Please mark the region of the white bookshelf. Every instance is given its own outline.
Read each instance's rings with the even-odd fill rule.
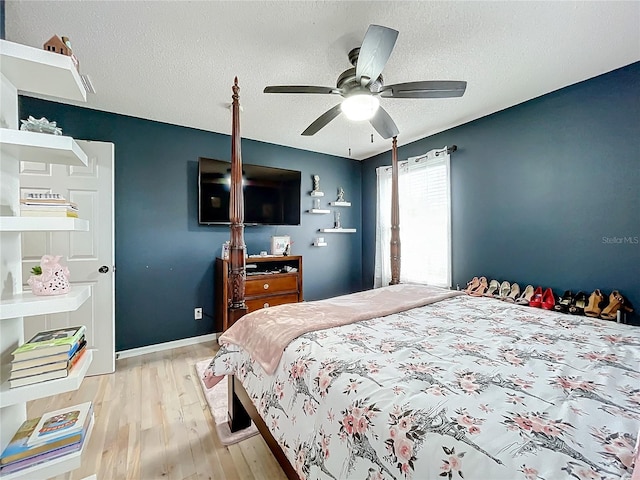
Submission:
[[[19,161],[41,162],[79,166],[86,166],[88,162],[88,157],[74,139],[68,136],[48,134],[4,128],[0,128],[0,145],[2,156],[10,156],[15,158]]]
[[[74,231],[76,232],[89,231],[89,223],[87,220],[70,217],[19,217],[15,216],[11,217],[6,216],[4,217],[0,216],[0,231],[5,232],[25,232],[48,231]]]
[[[82,455],[89,443],[94,426],[95,420],[94,414],[93,414],[81,448],[79,451],[71,453],[29,468],[13,473],[5,475],[0,475],[0,479],[5,480],[32,480],[38,478],[49,478],[63,474],[71,470],[80,468]]]
[[[18,93],[34,94],[42,97],[86,101],[86,93],[79,74],[69,57],[0,39],[0,126],[1,181],[0,187],[0,271],[3,288],[0,303],[0,451],[4,449],[16,431],[27,418],[26,402],[78,389],[93,359],[93,352],[88,350],[66,378],[10,389],[8,380],[12,351],[24,341],[24,317],[77,310],[91,295],[91,287],[74,285],[68,294],[52,296],[36,296],[23,290],[22,259],[22,232],[89,231],[88,221],[73,218],[55,217],[19,217],[20,193],[19,167],[21,161],[78,166],[87,166],[88,156],[72,137],[20,131],[18,117]],[[0,475],[0,479],[42,479],[61,474],[80,467],[82,450],[9,475]]]
[[[27,46],[4,40],[0,40],[0,71],[19,91],[53,97],[86,102],[86,92],[79,74],[70,57],[51,53],[39,48]]]
[[[10,297],[0,300],[0,320],[38,315],[42,315],[76,310],[90,297],[91,289],[89,286],[83,286],[73,285],[69,293],[61,295],[53,295],[49,296],[35,295],[29,291],[25,291],[17,293]]]
[[[87,348],[67,377],[19,387],[11,388],[8,380],[4,382],[0,385],[0,408],[9,406],[45,397],[60,394],[78,389],[84,378],[93,358],[93,350]]]

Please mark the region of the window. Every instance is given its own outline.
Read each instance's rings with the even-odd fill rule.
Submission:
[[[424,283],[450,288],[451,280],[450,186],[450,157],[445,146],[444,150],[433,150],[422,156],[411,158],[399,164],[399,177],[398,181],[400,220],[401,264],[400,281],[406,283]],[[391,278],[390,255],[391,221],[391,167],[378,167],[377,172],[378,182],[377,199],[376,254],[374,287],[378,287],[389,284]]]

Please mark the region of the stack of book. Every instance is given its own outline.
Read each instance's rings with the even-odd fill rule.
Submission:
[[[59,194],[51,194],[47,193],[39,194],[30,193],[20,201],[20,212],[21,216],[51,217],[69,217],[78,218],[78,209],[77,204],[68,201]]]
[[[54,330],[39,332],[35,336],[12,352],[11,372],[9,380],[11,388],[33,384],[49,380],[67,377],[69,372],[82,356],[86,349],[85,331],[87,327],[83,325]]]
[[[93,420],[93,406],[91,401],[82,404],[46,413],[40,417],[29,419],[24,422],[12,438],[0,457],[0,474],[7,474],[19,471],[54,459],[81,450]]]

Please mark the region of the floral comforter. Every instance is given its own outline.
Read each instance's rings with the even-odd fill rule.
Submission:
[[[631,477],[640,427],[640,328],[510,304],[493,299],[460,296],[404,312],[326,330],[310,332],[290,342],[274,375],[268,375],[236,345],[223,345],[209,366],[215,375],[236,374],[300,477],[312,479],[416,479],[455,478],[491,480],[622,479]]]

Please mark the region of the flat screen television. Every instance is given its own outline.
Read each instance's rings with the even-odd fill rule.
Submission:
[[[247,164],[243,164],[244,225],[300,225],[301,172],[292,170]],[[209,225],[230,224],[229,212],[231,163],[225,161],[200,157],[198,172],[199,223]]]

